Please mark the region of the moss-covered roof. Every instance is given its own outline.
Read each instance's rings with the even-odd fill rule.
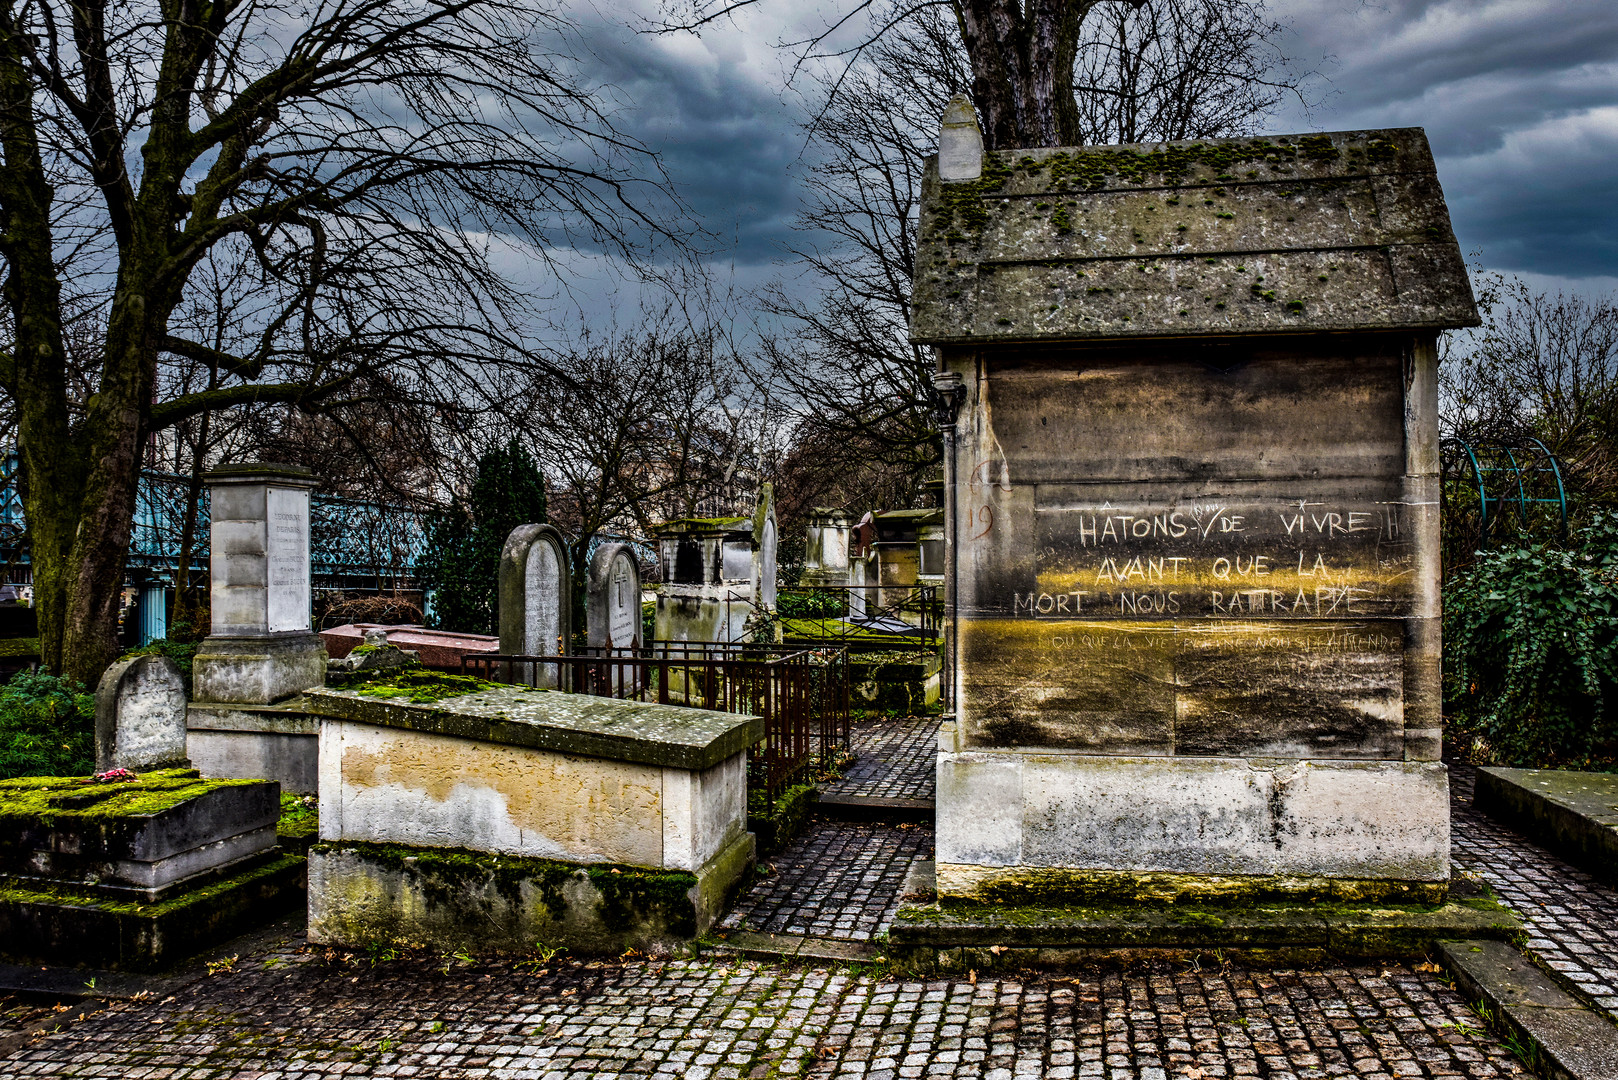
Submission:
[[[687,518],[670,520],[656,527],[653,532],[658,536],[671,536],[689,533],[705,533],[709,534],[746,532],[750,534],[753,529],[753,519],[749,517],[716,517],[714,518]]]
[[[1117,146],[1008,151],[985,154],[979,179],[942,182],[933,162],[924,180],[911,328],[915,342],[952,343],[1453,327],[1478,324],[1475,306],[1425,135],[1419,128]]]

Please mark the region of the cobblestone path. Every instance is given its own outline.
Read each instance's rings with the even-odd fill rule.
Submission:
[[[878,719],[863,721],[852,726],[849,743],[857,759],[841,780],[824,785],[823,794],[933,801],[936,787],[935,758],[939,717],[912,717],[899,719]]]
[[[1456,870],[1474,875],[1493,888],[1502,901],[1526,922],[1529,932],[1528,950],[1614,1020],[1618,1020],[1618,893],[1512,831],[1473,810],[1472,800],[1475,771],[1468,766],[1452,766],[1452,857]]]
[[[1461,998],[1436,977],[1403,967],[1263,972],[1233,967],[1195,971],[1180,966],[1044,980],[891,981],[858,972],[708,960],[555,966],[542,973],[410,959],[329,958],[294,941],[158,1002],[118,1003],[0,1060],[0,1076],[147,1080],[213,1077],[257,1080],[347,1076],[539,1079],[564,1076],[761,1077],[1030,1077],[1153,1080],[1253,1077],[1288,1080],[1341,1076],[1493,1078],[1526,1075],[1497,1041],[1483,1032]]]
[[[932,858],[934,833],[930,826],[914,824],[853,823],[813,818],[799,837],[768,862],[775,870],[740,897],[721,927],[866,942],[888,927],[899,905],[904,880],[915,860]]]

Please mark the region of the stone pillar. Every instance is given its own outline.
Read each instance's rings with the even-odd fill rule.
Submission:
[[[599,546],[591,561],[588,586],[587,633],[589,646],[619,649],[638,649],[642,643],[641,578],[634,552],[627,544],[610,543]]]
[[[571,647],[571,580],[566,542],[559,531],[547,524],[524,524],[513,530],[505,543],[500,561],[499,596],[500,651],[505,654],[536,655],[566,655]],[[534,673],[536,685],[555,689],[559,684],[558,665],[551,664]]]
[[[118,661],[105,672],[96,691],[96,768],[99,773],[121,768],[136,771],[174,767],[188,767],[185,690],[181,672],[173,661],[164,656],[146,655]]]
[[[148,582],[140,587],[136,610],[139,627],[139,646],[145,646],[155,640],[166,638],[167,626],[167,588],[162,582]]]
[[[309,471],[279,464],[225,466],[208,474],[211,505],[211,632],[200,647],[193,665],[193,695],[198,702],[268,705],[324,683],[326,656],[324,645],[312,630],[309,500],[316,481]]]

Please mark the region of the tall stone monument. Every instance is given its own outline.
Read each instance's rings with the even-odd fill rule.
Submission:
[[[1050,894],[1159,898],[1289,895],[1437,899],[1449,880],[1449,780],[1440,759],[1437,334],[1479,321],[1425,136],[1417,129],[968,154],[957,115],[923,190],[911,339],[937,348],[948,474],[946,542],[958,714],[944,728],[938,766],[938,891],[947,898]]]
[[[503,548],[499,571],[499,608],[500,652],[510,655],[565,655],[570,651],[572,630],[571,583],[567,545],[560,531],[547,524],[524,524],[513,530]],[[559,686],[558,665],[540,665],[541,670],[534,673],[535,685],[552,688]]]
[[[211,632],[198,649],[193,666],[193,695],[198,702],[264,705],[274,703],[323,683],[327,654],[311,623],[310,492],[317,482],[309,471],[284,465],[259,464],[221,467],[206,475],[210,493]]]

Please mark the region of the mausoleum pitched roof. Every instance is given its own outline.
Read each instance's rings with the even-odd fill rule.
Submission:
[[[1478,324],[1475,304],[1425,136],[1420,128],[986,153],[977,179],[941,181],[935,158],[924,179],[911,324],[912,340],[931,344],[1456,327]]]

